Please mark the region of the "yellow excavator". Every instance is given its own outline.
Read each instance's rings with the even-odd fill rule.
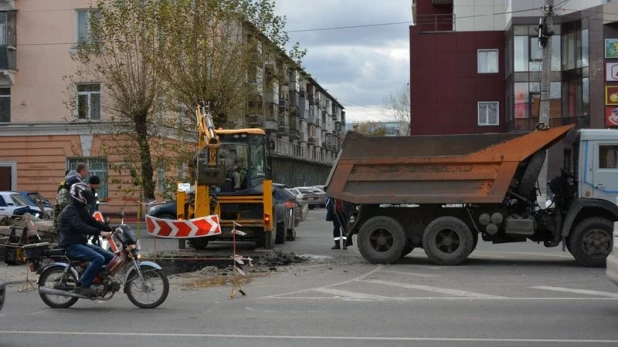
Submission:
[[[257,246],[272,249],[275,243],[278,222],[273,201],[273,187],[270,168],[267,164],[267,156],[274,144],[262,129],[215,129],[209,106],[201,100],[195,108],[199,136],[197,152],[190,164],[191,184],[179,182],[177,194],[177,219],[191,219],[215,214],[219,215],[222,232],[220,236],[188,239],[189,246],[196,249],[204,249],[211,240],[231,240],[234,221],[243,226],[238,228],[248,235],[235,238],[254,240]]]

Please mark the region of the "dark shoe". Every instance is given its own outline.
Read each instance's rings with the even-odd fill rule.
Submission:
[[[337,244],[331,248],[332,250],[339,249],[340,249],[340,246],[341,245]]]
[[[343,247],[343,250],[347,250],[347,246],[345,244]]]
[[[95,290],[89,287],[87,287],[79,286],[75,288],[75,293],[82,296],[95,296],[96,294]]]

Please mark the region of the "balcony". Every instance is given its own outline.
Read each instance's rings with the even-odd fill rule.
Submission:
[[[509,120],[506,124],[508,132],[524,132],[533,131],[536,129],[536,125],[540,122],[538,118],[518,118]],[[551,128],[566,125],[575,124],[577,128],[586,128],[590,126],[590,121],[588,116],[580,116],[576,117],[555,117],[549,119],[549,125]]]
[[[455,14],[417,14],[416,19],[414,26],[418,27],[419,32],[423,33],[432,32],[449,32],[455,30]]]
[[[280,111],[287,110],[289,106],[289,103],[287,99],[279,99],[279,107]]]
[[[264,116],[259,114],[249,114],[247,117],[247,123],[249,127],[254,128],[260,128],[264,126]]]
[[[317,145],[317,137],[315,136],[309,136],[308,141],[309,144],[312,145]]]
[[[301,140],[301,134],[299,130],[298,129],[294,129],[290,128],[289,132],[290,140]]]

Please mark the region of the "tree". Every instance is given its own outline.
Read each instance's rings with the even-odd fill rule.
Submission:
[[[252,113],[247,107],[253,105],[256,113],[264,113],[260,103],[251,103],[259,90],[273,78],[279,78],[284,71],[281,65],[283,60],[289,60],[290,64],[300,66],[300,61],[306,52],[301,50],[296,43],[285,59],[285,45],[290,41],[284,29],[286,18],[274,14],[275,3],[271,0],[168,0],[161,2],[159,25],[162,31],[161,50],[168,60],[159,60],[162,79],[169,85],[172,98],[185,105],[191,120],[197,99],[209,101],[215,124],[224,127],[230,124],[242,124],[245,114]],[[269,74],[263,72],[263,65],[268,61],[281,63]]]
[[[389,116],[391,120],[400,124],[401,124],[401,135],[410,135],[410,114],[411,110],[410,101],[410,91],[409,82],[406,85],[393,91],[384,98],[383,105],[384,110]]]
[[[240,120],[239,116],[245,114],[247,102],[263,82],[256,73],[252,83],[248,83],[248,76],[263,66],[263,62],[271,58],[274,51],[282,53],[289,40],[284,30],[285,18],[274,15],[274,0],[98,0],[88,25],[90,39],[80,42],[73,57],[78,66],[74,75],[68,76],[70,97],[67,104],[78,115],[86,114],[83,105],[92,105],[75,97],[75,85],[80,82],[95,81],[101,84],[103,97],[102,109],[112,137],[111,144],[105,149],[110,156],[119,158],[120,165],[114,166],[119,177],[128,172],[130,185],[141,188],[146,199],[154,199],[156,168],[164,167],[170,170],[187,159],[187,149],[168,138],[195,134],[194,110],[198,100],[210,101],[217,125],[225,127],[228,120]],[[295,45],[286,59],[299,66],[299,61],[305,53]],[[103,123],[98,120],[92,120],[92,129],[100,128]],[[177,116],[183,111],[189,118]],[[263,50],[259,51],[259,43],[263,43]]]
[[[354,130],[366,136],[386,136],[386,131],[384,127],[380,127],[380,125],[378,122],[370,121],[367,121],[354,124]]]
[[[142,187],[145,199],[154,199],[154,161],[152,148],[153,142],[160,142],[163,127],[167,122],[158,103],[165,94],[165,84],[161,84],[156,67],[165,57],[159,54],[157,20],[157,1],[127,0],[121,1],[99,0],[94,8],[90,8],[89,23],[89,37],[80,41],[72,58],[77,64],[76,74],[66,77],[69,81],[69,107],[75,111],[78,119],[83,117],[88,118],[89,108],[98,106],[92,102],[75,95],[75,85],[85,81],[99,82],[103,101],[100,106],[103,112],[102,120],[109,124],[112,141],[105,149],[110,155],[118,157],[121,163],[116,171],[129,171],[133,185]],[[92,128],[101,127],[102,123],[97,119],[91,119]],[[164,150],[156,146],[160,156],[165,158]]]

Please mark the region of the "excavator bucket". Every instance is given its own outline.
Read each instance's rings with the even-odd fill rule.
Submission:
[[[570,125],[551,129],[535,131],[527,134],[490,134],[388,137],[367,137],[355,132],[348,132],[342,145],[342,149],[327,181],[327,196],[358,204],[449,204],[472,203],[501,203],[512,185],[517,173],[523,170],[532,156],[560,141],[574,126]]]

